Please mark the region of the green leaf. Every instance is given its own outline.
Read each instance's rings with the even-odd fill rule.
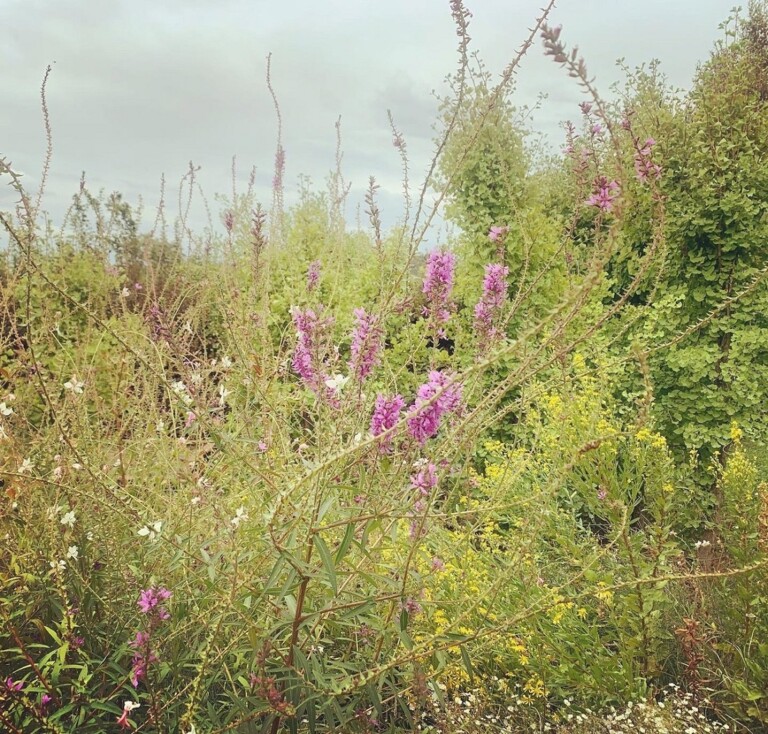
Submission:
[[[327,545],[320,535],[317,532],[313,537],[313,543],[321,558],[322,564],[334,593],[338,594],[337,582],[335,565],[329,549]]]

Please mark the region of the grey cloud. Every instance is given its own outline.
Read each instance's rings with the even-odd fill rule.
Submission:
[[[108,3],[97,0],[5,0],[0,6],[5,42],[0,53],[0,92],[5,113],[0,118],[0,150],[32,176],[39,168],[44,149],[38,91],[45,64],[56,59],[49,90],[55,149],[48,204],[54,213],[66,206],[84,168],[94,188],[121,189],[129,199],[142,192],[148,203],[157,199],[159,175],[165,171],[170,188],[176,186],[190,159],[202,165],[201,180],[207,192],[230,191],[230,159],[237,154],[243,180],[252,164],[258,165],[259,196],[268,203],[276,129],[275,113],[264,80],[265,56],[273,51],[273,80],[283,115],[288,184],[293,187],[300,172],[308,173],[318,187],[334,165],[336,118],[342,117],[345,174],[359,197],[370,175],[377,176],[387,197],[400,196],[400,162],[392,144],[386,110],[390,108],[407,141],[414,186],[431,156],[436,101],[431,94],[456,67],[456,39],[447,2],[400,0],[374,4],[344,0],[285,0],[227,0],[213,4],[205,0],[122,0]],[[603,92],[620,76],[613,61],[623,55],[631,66],[658,55],[674,84],[688,84],[697,59],[705,58],[724,13],[722,0],[689,0],[610,3],[582,0],[557,9],[551,21],[565,25],[564,37],[580,46]],[[538,10],[539,0],[476,0],[470,33],[494,74],[508,62]],[[550,95],[533,121],[556,144],[562,137],[558,122],[574,115],[581,91],[560,69],[542,56],[538,42],[523,63],[514,97],[515,104],[533,103],[539,90]]]

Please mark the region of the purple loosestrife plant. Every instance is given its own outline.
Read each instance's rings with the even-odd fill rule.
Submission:
[[[424,315],[430,318],[439,336],[445,336],[443,326],[449,320],[453,307],[451,297],[454,281],[456,257],[453,253],[447,252],[433,251],[427,256],[426,270],[422,290],[426,298],[427,304],[424,310]]]
[[[146,677],[150,665],[158,661],[157,657],[150,647],[151,641],[150,632],[139,631],[129,645],[134,649],[134,653],[132,661],[131,680],[132,685],[137,688],[141,680]]]
[[[379,394],[376,400],[370,426],[370,431],[373,436],[378,436],[395,426],[400,418],[400,414],[405,406],[405,402],[402,396],[397,394],[388,399],[384,394]],[[388,436],[380,441],[380,453],[387,453],[391,450],[392,436]]]
[[[496,324],[506,298],[508,285],[507,280],[509,268],[500,264],[487,264],[485,268],[485,274],[483,282],[483,292],[480,300],[476,305],[474,311],[474,325],[481,343],[486,346],[499,338],[500,332]]]
[[[411,485],[413,489],[418,490],[420,497],[428,497],[432,490],[437,486],[438,478],[436,466],[431,462],[427,462],[425,465],[421,466],[418,472],[410,477]]]
[[[164,587],[155,587],[154,586],[141,591],[137,605],[141,613],[149,616],[153,619],[162,620],[166,620],[170,618],[170,614],[163,605],[164,602],[171,598],[172,595],[170,591]]]
[[[592,195],[585,201],[586,205],[595,207],[604,212],[612,212],[615,200],[620,196],[620,188],[618,182],[614,180],[610,181],[604,176],[600,176],[595,182]]]
[[[328,319],[321,319],[313,309],[308,308],[304,310],[293,308],[292,313],[293,320],[297,330],[297,340],[292,363],[293,369],[307,386],[316,393],[321,395],[324,391],[323,386],[326,378],[324,361],[321,352],[321,344],[323,333],[331,323]]]
[[[489,241],[496,243],[501,241],[505,238],[508,233],[510,227],[504,226],[492,226],[489,231],[488,235]]]
[[[419,387],[415,403],[408,411],[407,425],[410,434],[419,444],[424,445],[428,439],[436,435],[440,427],[441,420],[444,414],[457,411],[461,404],[461,385],[452,382],[452,376],[438,371],[430,371],[428,381]]]
[[[150,664],[159,661],[151,646],[151,640],[152,632],[163,622],[170,619],[170,614],[164,604],[172,595],[170,591],[164,587],[151,586],[141,591],[137,604],[140,612],[147,617],[147,629],[143,631],[138,631],[135,637],[129,644],[134,651],[132,662],[131,682],[134,687],[138,687],[139,682],[146,677]]]
[[[307,273],[307,291],[310,292],[314,291],[319,282],[321,271],[321,260],[314,260],[309,265]]]
[[[642,182],[650,180],[658,180],[661,176],[662,169],[660,165],[653,162],[651,158],[652,150],[657,142],[652,138],[648,138],[642,146],[635,140],[636,153],[634,160],[634,165],[637,179]]]
[[[382,331],[376,315],[368,314],[362,307],[354,310],[355,324],[352,334],[351,353],[351,359],[348,364],[351,373],[358,382],[364,381],[378,363],[382,342]]]

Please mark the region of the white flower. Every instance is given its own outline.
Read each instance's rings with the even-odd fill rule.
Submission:
[[[128,712],[132,711],[136,709],[140,708],[140,704],[138,702],[126,701],[125,701],[123,709]]]
[[[223,408],[226,404],[226,399],[231,393],[231,391],[226,389],[223,384],[220,384],[218,389],[219,395],[219,403]]]
[[[71,545],[73,546],[69,546],[66,557],[73,560],[78,560],[79,554],[79,548],[75,545]]]
[[[88,531],[86,534],[86,538],[88,541],[92,541],[94,537],[94,535],[92,531]]]
[[[184,382],[180,380],[172,383],[171,387],[173,391],[182,401],[185,405],[189,405],[192,401],[192,398],[189,394],[187,387]]]
[[[51,561],[49,564],[51,568],[55,571],[59,571],[60,572],[65,570],[67,565],[65,560],[61,560],[57,561]]]
[[[13,409],[7,406],[6,402],[0,402],[0,414],[7,417],[14,413]]]
[[[232,518],[231,523],[235,528],[239,527],[240,523],[245,521],[249,519],[248,515],[245,511],[244,507],[240,506],[236,511],[236,514],[234,518]]]
[[[123,287],[121,294],[123,298],[127,298],[130,296],[131,292],[129,288],[127,287]]]
[[[29,458],[25,458],[19,468],[18,471],[19,474],[31,473],[35,466]]]
[[[81,469],[82,469],[82,464],[76,462],[72,464],[71,467],[73,470],[78,471]]]
[[[221,362],[221,367],[224,369],[228,369],[232,367],[233,363],[231,359],[231,358],[226,355],[222,357]]]
[[[84,382],[78,380],[74,374],[72,379],[64,384],[64,389],[71,391],[75,394],[82,394],[83,392]]]
[[[198,505],[201,501],[201,497],[200,496],[196,496],[191,499],[190,503],[194,506]]]
[[[76,520],[75,512],[71,510],[63,515],[60,520],[61,524],[66,526],[73,527]]]
[[[338,374],[333,377],[325,380],[325,385],[331,389],[338,391],[340,391],[343,387],[349,380],[349,376],[345,376]]]
[[[143,537],[147,537],[152,542],[154,542],[161,531],[163,523],[162,521],[156,521],[148,526],[145,526],[138,530],[137,534]]]

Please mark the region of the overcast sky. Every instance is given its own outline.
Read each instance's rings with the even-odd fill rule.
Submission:
[[[60,219],[84,170],[91,189],[123,192],[130,201],[143,195],[148,211],[158,203],[160,174],[166,174],[172,200],[190,160],[201,167],[200,180],[216,211],[213,194],[231,192],[231,159],[236,154],[243,188],[251,165],[257,165],[258,195],[269,204],[277,122],[265,82],[266,55],[272,52],[272,81],[282,109],[288,201],[296,190],[299,174],[308,174],[319,188],[334,164],[335,120],[341,115],[345,177],[354,184],[347,216],[352,220],[370,174],[381,182],[385,221],[392,223],[399,214],[399,160],[391,142],[386,110],[390,109],[407,142],[415,180],[425,168],[431,148],[436,105],[433,93],[456,67],[456,37],[446,0],[0,0],[0,106],[0,150],[33,185],[38,179],[45,148],[38,89],[47,63],[55,62],[47,91],[54,134],[54,156],[45,207]],[[672,85],[688,87],[698,62],[707,59],[734,0],[559,0],[549,23],[563,25],[563,39],[579,46],[603,93],[622,76],[615,63],[622,56],[631,67],[658,57]],[[539,39],[520,69],[514,101],[518,105],[534,103],[540,91],[549,95],[532,123],[557,146],[561,140],[560,122],[578,118],[579,87],[555,64],[543,56]],[[523,40],[543,0],[466,0],[473,14],[470,29],[473,46],[497,75]],[[0,187],[0,209],[11,208],[10,188]],[[203,222],[202,206],[197,206],[196,221]]]

